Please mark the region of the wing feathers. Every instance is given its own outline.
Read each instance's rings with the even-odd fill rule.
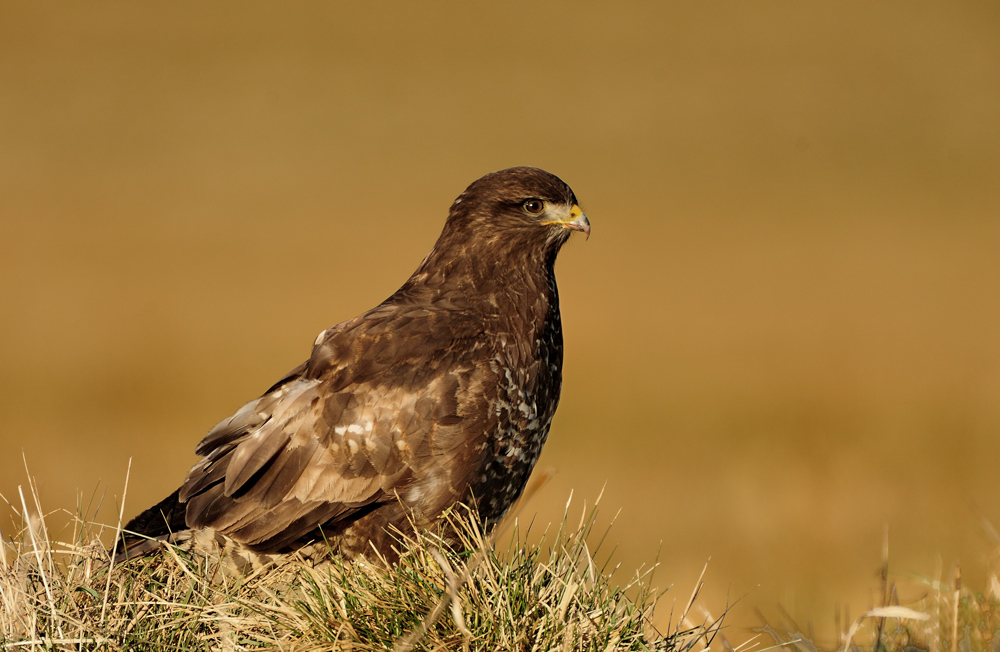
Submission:
[[[317,381],[299,380],[286,388],[278,390],[283,393],[273,405],[273,410],[267,421],[245,439],[234,449],[228,468],[225,481],[225,493],[230,496],[236,493],[287,445],[290,437],[303,425],[307,431],[312,421],[311,405],[316,396]]]
[[[347,518],[359,509],[405,495],[435,461],[455,460],[470,437],[459,397],[470,388],[481,385],[481,372],[468,360],[459,367],[455,349],[476,349],[473,326],[440,340],[439,334],[422,331],[405,335],[407,319],[420,321],[424,328],[433,322],[430,312],[421,308],[403,314],[380,308],[376,317],[350,321],[326,331],[314,348],[312,357],[261,397],[249,403],[211,430],[196,450],[205,457],[192,469],[178,495],[185,502],[188,526],[211,528],[249,546],[285,546],[325,523]],[[434,356],[428,359],[429,337],[438,338]],[[486,432],[473,432],[472,440],[481,441]],[[422,489],[411,495],[426,496]]]

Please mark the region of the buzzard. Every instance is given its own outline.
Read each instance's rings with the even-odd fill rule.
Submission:
[[[548,433],[560,394],[563,347],[554,264],[558,252],[574,230],[589,236],[591,226],[568,185],[548,172],[529,166],[489,173],[471,184],[453,203],[439,239],[409,279],[392,296],[365,313],[318,333],[309,359],[212,429],[195,449],[200,458],[176,491],[126,524],[118,558],[149,554],[160,547],[159,542],[212,541],[231,554],[242,552],[244,562],[299,550],[314,541],[349,558],[375,551],[390,560],[397,558],[392,530],[413,523],[429,523],[458,501],[476,505],[484,522],[496,523],[520,495]]]

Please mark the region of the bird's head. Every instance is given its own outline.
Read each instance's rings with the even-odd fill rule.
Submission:
[[[589,238],[590,222],[580,207],[571,188],[555,175],[534,167],[514,167],[488,174],[473,182],[453,203],[442,236],[469,243],[478,242],[493,249],[534,251],[548,255],[555,253],[574,231],[579,231]]]

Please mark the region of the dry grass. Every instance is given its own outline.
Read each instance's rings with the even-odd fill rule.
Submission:
[[[562,522],[534,546],[514,522],[487,535],[469,509],[456,509],[447,518],[464,540],[464,552],[449,549],[433,532],[400,539],[407,551],[395,566],[367,562],[343,563],[336,558],[317,568],[295,559],[242,577],[227,575],[220,563],[178,548],[167,548],[164,554],[110,567],[102,540],[120,529],[76,517],[65,541],[48,531],[33,482],[8,503],[22,519],[15,533],[0,544],[0,650],[398,650],[667,650],[679,652],[710,649],[717,640],[726,651],[733,648],[720,632],[723,619],[692,615],[701,584],[672,616],[669,632],[659,632],[650,624],[659,596],[651,587],[654,565],[618,585],[603,548],[608,532],[595,533],[596,507],[583,506],[579,519],[570,518],[569,501]],[[784,625],[769,623],[758,629],[759,641],[771,639],[775,647],[810,652],[826,649],[889,652],[967,652],[1000,650],[1000,569],[992,562],[985,590],[977,591],[963,585],[958,567],[950,579],[930,578],[902,581],[891,578],[886,543],[876,605],[856,619],[844,613],[838,624],[839,639],[830,646],[817,643],[813,634],[788,618]],[[1000,537],[994,533],[994,562],[1000,561]]]
[[[236,579],[225,574],[217,562],[174,547],[157,556],[134,560],[112,567],[100,539],[118,529],[78,518],[67,542],[49,535],[32,485],[11,502],[22,520],[18,531],[0,547],[0,647],[5,650],[334,650],[684,650],[709,647],[722,622],[709,619],[694,625],[689,619],[697,590],[672,622],[679,623],[664,635],[653,628],[650,620],[658,597],[650,587],[654,567],[638,572],[621,588],[612,581],[614,570],[609,568],[594,529],[595,508],[584,507],[579,521],[572,525],[568,510],[562,523],[537,546],[525,545],[526,534],[514,525],[506,546],[497,546],[467,509],[456,509],[448,518],[464,539],[466,552],[452,551],[430,532],[404,542],[408,550],[395,566],[363,562],[347,564],[334,559],[325,566],[311,567],[295,559]]]
[[[1000,569],[997,564],[1000,559],[1000,537],[989,523],[985,523],[985,529],[992,536],[994,548],[987,575],[987,587],[979,590],[965,586],[962,581],[960,566],[955,566],[949,579],[923,577],[895,579],[890,575],[888,537],[883,547],[883,559],[877,596],[878,603],[855,620],[846,612],[839,615],[837,625],[838,639],[832,649],[841,650],[874,650],[880,652],[995,652],[1000,650]],[[757,631],[771,638],[776,646],[803,652],[815,652],[824,648],[786,614],[786,626],[766,624]]]

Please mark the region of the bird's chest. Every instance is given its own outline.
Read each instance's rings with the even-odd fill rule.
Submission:
[[[519,340],[501,338],[495,357],[490,362],[490,369],[496,381],[491,404],[491,414],[486,465],[475,490],[483,516],[489,520],[500,518],[521,493],[545,443],[558,402],[561,384],[562,342],[558,318],[547,320],[546,328],[540,329],[533,337]]]

